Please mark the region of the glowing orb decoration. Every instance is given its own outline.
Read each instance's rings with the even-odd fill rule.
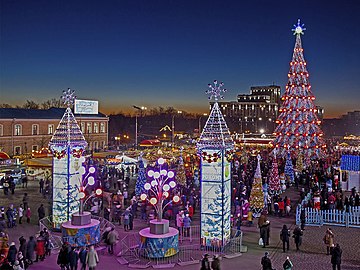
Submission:
[[[149,170],[148,172],[148,176],[151,177],[155,176],[154,175],[154,171],[153,170]]]
[[[174,176],[174,172],[173,171],[169,171],[167,174],[168,178],[173,178]]]
[[[150,190],[151,188],[151,187],[150,183],[145,183],[144,187],[146,191],[147,190]]]
[[[86,169],[83,165],[81,168],[80,166],[79,172],[82,176],[83,175],[86,173]]]
[[[159,158],[158,160],[158,164],[161,165],[162,165],[166,162],[165,161],[163,158]]]
[[[165,170],[161,170],[160,173],[162,176],[166,176],[167,175],[167,171]]]
[[[151,186],[153,186],[153,187],[157,185],[158,184],[156,180],[152,180],[154,181],[151,181]]]
[[[170,190],[170,186],[167,184],[166,183],[163,187],[164,192],[165,191],[169,191]]]
[[[95,171],[95,167],[90,167],[89,170],[90,173],[94,173]]]
[[[88,184],[90,185],[94,185],[95,184],[95,180],[94,177],[90,176],[88,179]]]
[[[171,188],[174,188],[176,185],[175,181],[170,181],[169,185],[170,185]]]
[[[166,190],[163,194],[163,195],[166,199],[169,195],[169,194]]]
[[[157,203],[157,199],[155,198],[151,198],[150,201],[151,204],[155,205]]]
[[[307,29],[303,26],[305,25],[300,23],[300,19],[298,19],[298,21],[296,25],[293,26],[295,27],[291,30],[295,33],[293,34],[296,35],[304,34],[304,31]]]
[[[84,199],[86,195],[85,194],[84,192],[79,192],[78,196],[80,199]]]
[[[103,190],[102,192],[102,189],[96,189],[95,193],[97,194],[95,195],[99,195],[98,196],[102,194]]]
[[[159,178],[160,177],[160,173],[159,172],[155,172],[153,176],[155,178]]]
[[[180,197],[176,195],[176,196],[173,197],[173,201],[176,203],[180,201]]]
[[[141,194],[140,199],[144,201],[145,199],[146,201],[147,195],[146,194]]]

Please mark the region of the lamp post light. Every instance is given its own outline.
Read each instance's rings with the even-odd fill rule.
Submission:
[[[147,192],[147,194],[145,193],[141,194],[140,199],[144,201],[145,199],[153,205],[157,214],[157,221],[161,223],[164,209],[171,203],[171,200],[163,206],[165,200],[170,197],[170,190],[176,188],[176,183],[173,179],[175,175],[173,171],[164,169],[166,164],[164,158],[159,158],[157,161],[157,165],[155,170],[149,170],[147,174],[151,180],[149,184],[149,182],[145,183],[144,188]],[[176,203],[180,201],[180,197],[176,195],[171,199]]]
[[[136,121],[135,126],[135,149],[137,149],[138,143],[138,114],[136,113],[135,117]],[[140,117],[142,117],[142,112],[145,110],[147,110],[147,107],[141,106],[143,107],[140,107],[133,105],[133,109],[134,108],[138,111],[136,112],[140,111]]]
[[[175,129],[175,119],[174,121],[175,117],[175,114],[173,114],[172,117],[172,147],[174,147]],[[177,111],[177,114],[182,114],[182,111]]]

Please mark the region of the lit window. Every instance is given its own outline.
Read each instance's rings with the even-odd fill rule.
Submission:
[[[3,136],[3,125],[0,124],[0,136]]]
[[[32,151],[37,151],[38,149],[38,145],[32,145]]]
[[[91,132],[92,134],[92,123],[90,122],[91,123],[86,123],[86,133],[90,134]]]
[[[39,125],[37,124],[33,124],[32,127],[32,135],[38,135],[39,131]]]
[[[94,123],[94,128],[93,126],[94,132],[95,133],[99,133],[99,127],[98,123]]]
[[[14,134],[15,136],[19,136],[22,135],[22,125],[20,124],[16,124],[14,127]]]
[[[80,123],[82,133],[85,133],[85,123],[83,122]]]
[[[48,134],[53,134],[54,132],[54,125],[53,124],[49,124],[48,127]]]
[[[21,146],[15,146],[14,149],[14,155],[19,156],[17,155],[21,155]]]

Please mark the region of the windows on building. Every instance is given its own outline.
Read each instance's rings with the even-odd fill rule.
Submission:
[[[81,130],[84,135],[85,132],[85,123],[83,122],[80,123]]]
[[[53,124],[49,124],[48,127],[48,134],[53,134],[54,132],[54,125]]]
[[[32,151],[38,151],[38,145],[32,145]]]
[[[93,123],[89,122],[87,123],[86,124],[86,133],[88,134],[92,133],[92,124]]]
[[[18,155],[16,156],[21,155],[21,146],[15,146],[14,149],[14,155]]]
[[[105,133],[105,124],[106,123],[102,122],[100,124],[100,133]]]
[[[19,136],[22,135],[22,125],[20,124],[15,124],[14,129],[14,134],[15,136]]]
[[[98,123],[94,123],[93,127],[94,133],[99,133],[99,124]]]
[[[98,142],[96,141],[94,142],[93,143],[93,148],[94,150],[98,149]]]
[[[39,125],[37,124],[33,124],[32,127],[32,135],[38,135],[39,133]]]
[[[3,126],[4,125],[0,124],[0,136],[3,136]]]

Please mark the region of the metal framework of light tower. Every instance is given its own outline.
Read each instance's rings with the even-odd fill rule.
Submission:
[[[79,170],[82,165],[81,156],[87,145],[86,141],[71,109],[70,106],[73,105],[75,100],[74,91],[70,89],[63,91],[63,95],[62,98],[67,107],[63,116],[49,143],[49,147],[53,154],[53,200],[52,215],[54,228],[59,229],[61,224],[70,220],[72,214],[79,210],[79,189],[80,175]]]
[[[203,246],[212,247],[223,247],[229,242],[231,229],[230,223],[231,201],[231,161],[227,159],[228,152],[234,149],[234,143],[229,130],[217,102],[220,97],[222,99],[221,93],[226,91],[223,87],[223,83],[219,83],[215,80],[213,85],[209,84],[209,90],[205,92],[209,95],[209,99],[214,98],[215,103],[204,127],[197,145],[198,152],[201,157],[201,167],[200,171],[201,187],[201,242]]]

